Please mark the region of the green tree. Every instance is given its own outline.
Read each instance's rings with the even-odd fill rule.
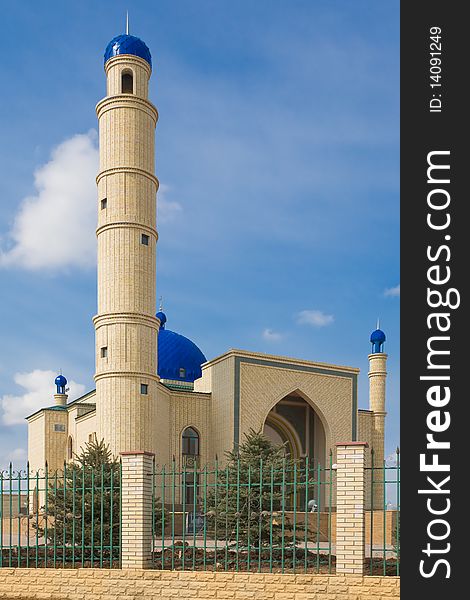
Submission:
[[[63,552],[72,547],[82,548],[83,556],[91,557],[91,547],[100,548],[102,544],[107,555],[111,545],[116,548],[112,554],[115,559],[119,554],[120,502],[120,465],[118,459],[112,456],[108,446],[101,439],[99,443],[96,439],[85,444],[79,455],[75,455],[74,461],[64,465],[63,471],[48,475],[48,487],[46,501],[42,509],[44,521],[39,528],[39,534],[46,537],[48,544],[63,548]]]
[[[281,544],[283,534],[289,537],[292,527],[285,512],[289,498],[288,484],[292,484],[294,461],[286,454],[284,446],[277,446],[260,432],[250,430],[237,451],[226,452],[227,460],[225,468],[219,470],[216,484],[208,495],[208,524],[216,537],[230,544],[238,541],[238,547],[256,547]]]

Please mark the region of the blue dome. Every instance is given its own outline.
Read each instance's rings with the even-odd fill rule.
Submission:
[[[382,330],[378,329],[371,333],[370,342],[373,343],[377,343],[381,344],[386,341],[386,337],[385,334]]]
[[[201,366],[206,360],[205,356],[197,346],[189,339],[177,333],[171,331],[164,328],[160,328],[158,336],[158,374],[160,378],[165,379],[188,382],[192,382],[202,376],[202,371]],[[161,313],[165,318],[166,322],[166,316]]]
[[[66,389],[64,388],[67,384],[67,379],[61,374],[55,378],[55,380],[56,390],[57,394],[65,394]]]
[[[126,34],[122,34],[113,38],[109,43],[106,48],[104,56],[104,61],[105,63],[111,58],[118,55],[132,55],[137,56],[145,60],[151,67],[152,63],[151,55],[149,49],[145,43],[138,37]]]
[[[156,313],[156,317],[160,320],[160,329],[164,329],[165,324],[167,320],[166,315],[161,311],[160,311]]]
[[[372,344],[372,353],[379,353],[383,352],[383,345],[386,340],[386,337],[384,332],[378,328],[371,333],[370,340]]]
[[[67,384],[67,379],[62,375],[60,375],[55,378],[55,384],[56,386],[65,387]]]

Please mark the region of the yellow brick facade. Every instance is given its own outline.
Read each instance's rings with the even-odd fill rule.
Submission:
[[[156,317],[156,196],[158,181],[155,176],[155,127],[159,115],[148,99],[148,82],[151,72],[150,65],[141,58],[124,55],[111,58],[106,62],[107,96],[96,106],[99,124],[100,170],[97,178],[98,190],[98,313],[94,320],[96,335],[96,387],[97,433],[98,439],[105,439],[114,455],[124,451],[144,450],[153,452],[156,444],[155,425],[159,417],[157,409],[157,336],[159,323]],[[123,72],[132,74],[133,93],[122,93],[121,80]]]
[[[232,449],[237,441],[241,443],[250,429],[261,430],[271,409],[281,400],[294,392],[312,407],[318,417],[315,432],[315,456],[325,466],[328,462],[331,449],[334,463],[336,444],[341,441],[366,441],[371,448],[376,442],[374,412],[357,409],[357,369],[278,356],[233,350],[205,364],[202,377],[194,383],[194,390],[172,389],[155,380],[155,396],[151,412],[139,398],[137,402],[130,392],[135,380],[123,376],[104,379],[110,398],[101,408],[95,391],[69,404],[66,411],[41,411],[29,418],[29,434],[30,456],[36,467],[42,466],[45,460],[60,465],[67,456],[67,439],[72,438],[73,453],[77,453],[92,434],[103,437],[116,453],[127,449],[132,442],[138,444],[138,449],[154,453],[159,465],[170,464],[174,456],[178,465],[182,462],[182,434],[185,428],[192,427],[200,434],[200,464],[212,463],[218,456],[220,465],[224,463],[226,452]],[[66,424],[66,435],[45,436],[45,423],[57,413]],[[146,421],[145,427],[131,435],[128,423]],[[119,385],[123,390],[122,395],[126,399],[123,403],[111,392]],[[366,466],[370,466],[370,448],[366,453]],[[110,421],[104,430],[100,424],[102,419]],[[367,500],[370,493],[367,483]]]

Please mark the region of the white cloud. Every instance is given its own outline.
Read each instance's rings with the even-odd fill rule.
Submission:
[[[52,151],[51,160],[37,169],[34,175],[36,195],[24,198],[8,236],[4,236],[10,243],[10,248],[0,250],[0,266],[6,267],[15,266],[30,270],[38,270],[43,269],[54,270],[70,267],[88,268],[96,265],[96,228],[97,194],[95,180],[99,165],[99,156],[96,131],[92,130],[86,134],[78,134],[60,144]],[[160,223],[165,223],[177,217],[183,210],[179,202],[166,198],[171,188],[161,183],[158,196],[158,217]]]
[[[168,200],[166,196],[171,190],[170,186],[164,184],[160,184],[158,192],[157,209],[158,213],[157,218],[158,223],[165,223],[171,221],[177,217],[182,211],[182,207],[180,203],[176,201],[172,201]]]
[[[297,315],[297,323],[302,324],[310,325],[314,327],[322,327],[327,326],[334,322],[334,315],[329,315],[320,310],[301,310]]]
[[[389,297],[399,297],[400,295],[400,284],[399,284],[396,286],[391,288],[387,288],[384,292],[384,296]]]
[[[96,264],[96,239],[95,235],[97,198],[95,178],[98,170],[98,151],[96,143],[96,132],[93,130],[85,134],[76,135],[60,144],[53,150],[50,161],[40,166],[34,174],[36,194],[23,200],[8,236],[11,242],[11,248],[0,252],[0,266],[15,266],[30,270],[48,269],[53,270],[71,266],[86,268]]]
[[[26,449],[22,448],[16,448],[7,454],[7,460],[12,462],[16,462],[16,461],[20,462],[26,460],[27,456],[27,452]]]
[[[54,405],[54,401],[53,396],[55,392],[54,381],[57,374],[51,370],[42,370],[36,369],[32,372],[16,373],[14,376],[14,382],[26,391],[21,395],[17,395],[7,394],[0,398],[0,407],[3,411],[2,418],[4,424],[9,425],[26,424],[25,418],[40,409]],[[76,398],[85,393],[85,386],[74,381],[68,381],[68,387],[70,388],[69,395],[69,400]]]
[[[267,341],[271,342],[275,342],[281,340],[283,336],[278,332],[276,332],[269,328],[265,328],[262,333],[262,337]]]

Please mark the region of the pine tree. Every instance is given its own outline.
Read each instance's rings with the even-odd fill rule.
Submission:
[[[285,454],[285,446],[277,446],[260,432],[250,430],[237,451],[226,452],[227,460],[226,468],[219,470],[216,484],[208,495],[208,522],[215,537],[231,544],[238,542],[238,548],[246,547],[257,548],[270,545],[279,545],[293,529],[285,513],[289,493],[285,484],[291,480],[295,462]]]
[[[75,455],[74,461],[64,465],[63,471],[48,475],[48,490],[45,504],[42,508],[44,523],[38,529],[40,535],[46,537],[48,543],[57,547],[65,545],[63,552],[73,546],[83,549],[84,555],[91,556],[91,548],[119,546],[120,508],[120,463],[112,454],[102,439],[99,443],[96,439],[85,444],[79,455]],[[114,557],[120,555],[117,548],[114,551]]]

